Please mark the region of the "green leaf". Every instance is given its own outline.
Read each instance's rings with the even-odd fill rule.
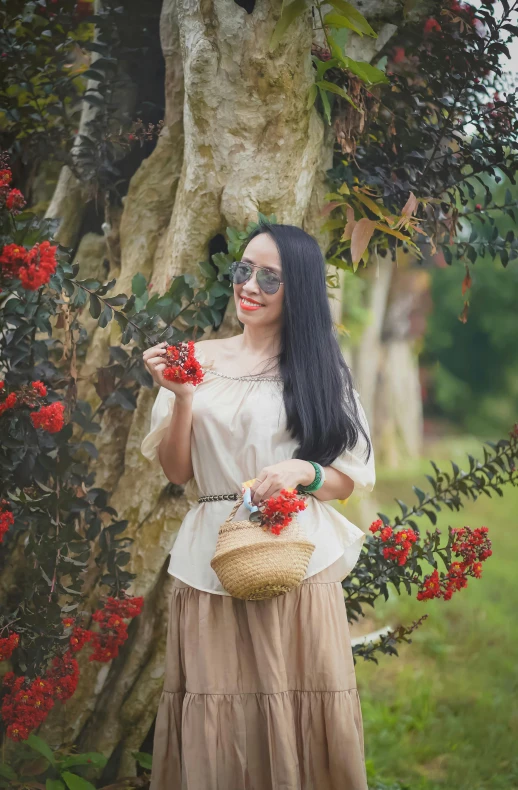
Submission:
[[[379,69],[366,62],[353,60],[345,56],[344,60],[346,63],[348,69],[365,82],[369,84],[388,83],[388,79],[384,73]]]
[[[426,494],[421,489],[416,486],[412,486],[413,489],[417,496],[419,500],[419,501],[420,506],[426,497]]]
[[[65,279],[62,284],[63,289],[68,297],[72,296],[74,292],[75,288],[74,284],[69,280]],[[83,289],[78,289],[79,292]]]
[[[53,751],[47,743],[42,738],[31,733],[26,741],[27,744],[34,750],[38,752],[44,756],[53,766],[56,762]]]
[[[106,297],[105,302],[111,306],[122,306],[126,304],[128,300],[126,294],[118,294],[113,297]]]
[[[316,68],[316,82],[323,78],[325,72],[331,68],[338,66],[340,63],[339,59],[335,57],[332,58],[327,61],[323,61],[313,55],[313,62]]]
[[[305,0],[293,0],[295,1],[282,8],[281,16],[273,32],[269,45],[269,51],[272,52],[281,40],[288,28],[295,20],[299,16],[308,10],[308,7]]]
[[[15,780],[19,777],[12,768],[8,765],[4,763],[0,763],[0,776],[7,778],[8,779]]]
[[[92,93],[85,93],[83,96],[83,100],[89,104],[97,107],[101,109],[105,109],[105,102],[102,97]]]
[[[67,771],[62,773],[62,777],[64,780],[69,790],[96,790],[94,785],[88,781],[81,777],[71,773]]]
[[[94,294],[90,294],[90,314],[94,319],[98,319],[101,313],[102,308],[102,304],[98,297]]]
[[[78,284],[83,286],[87,289],[91,291],[96,291],[100,287],[101,283],[97,280],[89,278],[82,280],[78,280]]]
[[[402,501],[396,498],[396,501],[400,507],[402,511],[403,517],[407,515],[408,509],[407,505]]]
[[[105,81],[106,75],[103,73],[92,68],[88,68],[88,69],[80,74],[82,78],[92,79],[100,82]]]
[[[120,328],[120,329],[124,331],[128,325],[128,319],[121,312],[117,311],[115,311],[114,316],[115,319]]]
[[[62,771],[67,768],[77,765],[82,765],[91,764],[99,767],[103,767],[106,765],[108,758],[104,755],[98,752],[89,752],[85,753],[77,754],[67,756],[60,764],[60,767]],[[126,521],[122,528],[123,530],[127,523]]]
[[[350,23],[354,25],[356,29],[362,33],[376,38],[378,36],[366,19],[355,7],[345,0],[328,0],[329,4],[335,8],[340,14],[348,19]]]
[[[131,752],[132,755],[141,766],[148,769],[152,769],[152,755],[148,753],[138,752]]]
[[[346,28],[351,30],[357,33],[358,35],[363,36],[363,32],[350,21],[349,19],[342,15],[336,13],[330,12],[324,16],[323,20],[324,24],[337,28]]]
[[[136,408],[136,402],[133,394],[127,389],[122,388],[113,392],[109,397],[106,402],[114,403],[120,406],[124,409],[130,411],[134,411]]]
[[[311,85],[308,95],[307,108],[308,109],[310,109],[313,105],[316,99],[316,97],[318,93],[318,89],[316,85],[316,84]]]
[[[330,49],[333,56],[332,61],[335,61],[338,66],[346,67],[345,59],[342,50],[340,46],[332,35],[328,34],[327,38]],[[331,61],[327,61],[329,64]]]
[[[343,88],[333,83],[326,80],[322,80],[315,84],[320,87],[328,91],[339,95],[346,100],[359,112],[361,111],[350,97]]]
[[[79,309],[83,307],[86,303],[88,296],[87,292],[80,288],[78,288],[72,301],[73,306]]]
[[[331,124],[331,111],[330,107],[329,100],[325,91],[319,86],[317,86],[319,91],[323,106],[324,110],[325,116],[329,125]]]
[[[98,327],[105,328],[112,319],[113,315],[113,310],[109,305],[105,305],[102,313],[98,321]]]
[[[46,782],[46,790],[65,790],[65,786],[63,782],[61,780],[57,779],[47,779]]]
[[[208,261],[204,260],[205,261],[199,261],[198,265],[204,277],[211,280],[215,279],[217,275],[217,271],[215,267]]]
[[[147,281],[145,277],[140,273],[136,273],[132,279],[132,293],[139,297],[143,296],[147,289]]]

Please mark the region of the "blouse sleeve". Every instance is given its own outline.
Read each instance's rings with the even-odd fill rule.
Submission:
[[[151,411],[150,430],[141,443],[141,453],[150,461],[157,464],[161,467],[158,457],[158,448],[162,439],[166,434],[173,414],[175,399],[175,394],[170,390],[160,387]],[[196,359],[205,368],[211,368],[214,364],[211,355],[200,347],[200,340],[194,345]]]
[[[144,438],[141,445],[141,452],[149,461],[159,463],[158,454],[158,448],[162,439],[166,434],[171,421],[174,407],[175,398],[175,394],[171,391],[161,386],[154,402],[151,413],[150,430]]]
[[[372,491],[376,480],[375,469],[374,451],[372,445],[368,461],[366,461],[367,453],[367,444],[364,436],[359,431],[358,436],[358,440],[354,448],[345,451],[329,465],[350,477],[354,482],[354,486],[353,493],[366,493]],[[370,441],[370,432],[365,412],[359,398],[358,392],[353,389],[361,423]]]

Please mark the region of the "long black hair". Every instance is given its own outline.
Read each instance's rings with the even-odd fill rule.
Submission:
[[[278,363],[282,379],[288,430],[300,443],[293,457],[319,462],[322,466],[330,465],[340,454],[356,445],[359,433],[363,433],[368,451],[366,461],[371,455],[371,443],[361,421],[356,401],[351,373],[339,346],[332,319],[326,286],[324,257],[316,240],[302,229],[293,225],[262,222],[248,235],[247,244],[260,233],[268,232],[276,244],[281,259],[284,287],[283,316]]]

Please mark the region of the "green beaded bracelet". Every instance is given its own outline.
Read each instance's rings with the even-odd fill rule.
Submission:
[[[315,469],[315,478],[309,485],[305,486],[301,484],[297,485],[297,491],[300,493],[311,493],[317,490],[323,486],[324,480],[323,469],[321,465],[313,461],[309,461]]]

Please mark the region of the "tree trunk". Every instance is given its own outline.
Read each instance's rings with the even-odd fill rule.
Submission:
[[[422,448],[423,430],[422,399],[417,354],[415,350],[416,340],[420,339],[425,329],[426,314],[429,307],[429,275],[427,271],[413,267],[416,263],[408,256],[402,257],[397,266],[389,255],[372,263],[366,274],[371,284],[368,292],[370,319],[358,347],[353,353],[353,367],[356,375],[355,379],[367,416],[376,447],[376,461],[395,469],[405,460],[418,457]]]
[[[325,172],[332,164],[333,136],[315,108],[307,109],[308,91],[314,80],[311,59],[312,28],[310,10],[294,23],[280,45],[270,54],[267,47],[282,6],[275,0],[257,0],[251,14],[230,0],[185,4],[164,0],[161,16],[161,42],[166,65],[166,123],[153,154],[143,162],[131,181],[120,222],[111,224],[112,241],[120,245],[119,291],[129,292],[132,278],[138,271],[151,278],[153,291],[163,292],[175,275],[196,270],[197,261],[206,259],[210,240],[230,226],[242,228],[261,213],[275,214],[279,222],[297,224],[318,237],[324,249],[327,240],[319,235],[320,212],[327,187]],[[181,521],[198,496],[193,480],[184,489],[169,484],[162,471],[148,463],[140,454],[140,444],[149,427],[149,414],[156,393],[142,388],[135,413],[108,410],[97,442],[100,452],[96,484],[112,490],[111,504],[130,522],[125,534],[134,539],[128,570],[137,574],[131,593],[145,596],[145,611],[131,624],[129,641],[112,665],[104,666],[81,659],[82,677],[77,691],[64,710],[58,705],[39,732],[53,744],[75,742],[80,750],[101,750],[111,758],[102,778],[106,780],[136,772],[131,750],[140,750],[154,722],[163,681],[166,623],[172,578],[167,572],[168,557]],[[80,194],[72,177],[64,171],[52,207],[53,215],[68,216],[68,240],[77,230],[78,204],[69,215],[65,209],[67,197]],[[110,343],[116,342],[113,328],[96,329],[81,377],[103,362]],[[380,15],[391,18],[392,4],[369,1],[367,13],[380,29]],[[90,239],[89,267],[101,267],[108,240],[99,239],[99,250]],[[231,302],[218,337],[240,332]],[[81,383],[82,395],[95,405],[98,397],[86,380]],[[103,592],[91,578],[90,603],[94,604]],[[381,260],[381,280],[390,279],[389,260]]]

